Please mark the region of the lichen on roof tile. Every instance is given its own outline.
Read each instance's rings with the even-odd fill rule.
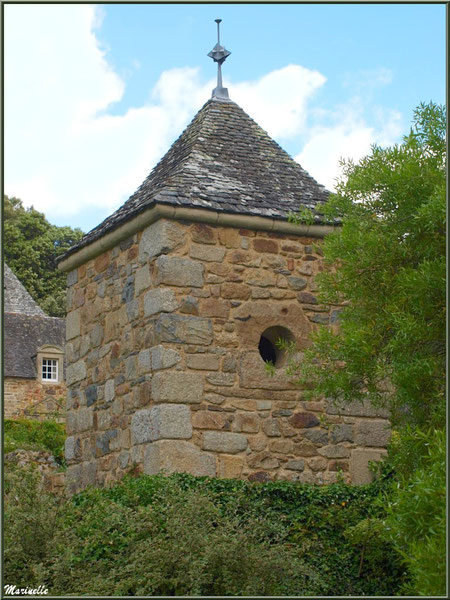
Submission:
[[[312,177],[295,161],[254,121],[234,102],[211,99],[202,108],[137,190],[121,207],[90,232],[63,256],[68,256],[157,203],[198,207],[230,213],[267,216],[277,219],[285,220],[290,212],[298,210],[302,205],[315,209],[320,215],[320,207],[330,193]]]

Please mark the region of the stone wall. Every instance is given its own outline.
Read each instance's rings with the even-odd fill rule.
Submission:
[[[323,268],[319,239],[179,222],[162,219],[69,273],[66,361],[66,380],[68,387],[66,453],[69,491],[74,492],[90,484],[104,485],[116,480],[133,467],[148,473],[185,471],[198,475],[244,478],[260,481],[283,479],[322,483],[335,482],[339,474],[358,483],[368,479],[367,461],[380,457],[389,438],[387,415],[364,405],[347,406],[343,414],[327,402],[306,402],[280,366],[270,378],[258,348],[261,335],[268,327],[282,327],[297,344],[300,360],[313,328],[327,323],[336,328],[339,311],[318,304],[314,275]]]
[[[4,377],[4,417],[8,419],[26,418],[31,419],[44,420],[51,417],[59,421],[64,422],[65,418],[65,409],[66,387],[64,382],[54,384],[44,383],[34,379],[14,377]]]

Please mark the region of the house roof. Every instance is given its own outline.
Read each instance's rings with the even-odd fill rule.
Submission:
[[[45,345],[53,345],[64,349],[65,339],[65,320],[61,318],[36,315],[13,313],[4,313],[4,375],[12,377],[34,378],[37,376],[34,358],[38,349]]]
[[[65,339],[65,319],[47,316],[31,297],[27,291],[8,266],[4,263],[4,375],[14,377],[35,378],[37,374],[34,358],[38,349],[45,345],[54,345],[64,349]]]
[[[312,177],[296,162],[254,121],[233,101],[211,98],[202,108],[137,190],[122,206],[95,228],[60,258],[66,257],[99,238],[155,204],[162,204],[257,216],[285,220],[289,212],[296,211],[302,206],[318,210],[330,193]]]
[[[37,315],[46,316],[44,311],[39,306],[32,298],[28,292],[16,276],[6,263],[4,263],[4,296],[4,311],[11,313],[18,313],[30,315]]]

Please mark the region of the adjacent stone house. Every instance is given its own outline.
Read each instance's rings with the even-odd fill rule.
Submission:
[[[49,317],[35,302],[8,266],[4,264],[4,398],[4,418],[28,418],[43,419],[51,417],[64,422],[66,390],[64,373],[65,319]]]
[[[389,437],[387,415],[369,406],[356,404],[341,411],[324,400],[310,403],[284,373],[285,356],[275,343],[280,338],[296,341],[300,359],[314,326],[337,326],[338,312],[318,303],[314,276],[323,268],[320,241],[333,228],[317,220],[313,226],[300,226],[289,223],[286,215],[302,206],[319,209],[328,192],[296,163],[235,102],[216,96],[209,100],[131,198],[62,257],[59,267],[68,273],[67,328],[67,434],[68,487],[72,493],[90,484],[104,485],[116,480],[133,467],[148,473],[184,471],[198,475],[243,478],[259,481],[283,479],[322,483],[335,482],[341,472],[346,481],[363,482],[368,480],[367,460],[379,458]],[[275,363],[275,375],[271,377],[265,368],[268,361]]]

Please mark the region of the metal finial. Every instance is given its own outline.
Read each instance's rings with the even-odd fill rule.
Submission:
[[[220,27],[221,19],[216,19],[215,21],[217,24],[217,34],[218,40],[216,44],[212,50],[208,54],[208,56],[218,63],[217,86],[212,92],[212,97],[215,98],[225,99],[229,99],[228,92],[227,88],[223,88],[222,82],[221,65],[231,53],[222,46],[220,44]]]

